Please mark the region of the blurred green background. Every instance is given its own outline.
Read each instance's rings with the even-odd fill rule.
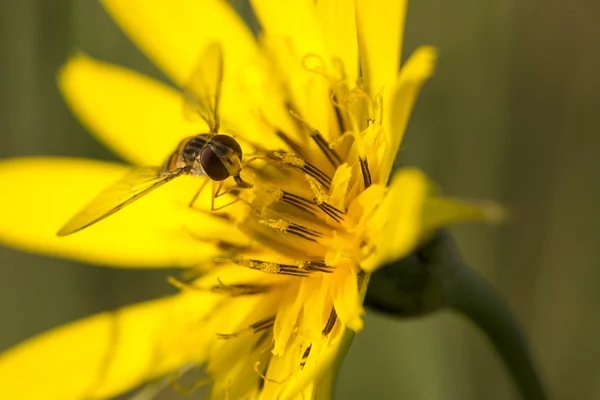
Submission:
[[[432,44],[439,48],[439,63],[435,77],[426,84],[411,121],[400,159],[402,164],[420,166],[440,184],[448,195],[501,200],[511,206],[513,219],[502,227],[469,226],[453,229],[467,260],[490,280],[506,298],[529,335],[533,350],[553,399],[600,399],[600,312],[598,228],[600,221],[596,208],[600,201],[598,149],[600,142],[600,51],[599,3],[594,1],[490,0],[483,2],[464,0],[412,0],[409,9],[404,57],[419,44]],[[56,89],[55,74],[68,55],[76,50],[164,79],[107,16],[97,1],[20,0],[0,2],[0,77],[0,157],[44,154],[115,159],[80,126],[67,110]],[[366,318],[366,329],[356,337],[340,376],[337,399],[513,399],[517,395],[498,359],[483,337],[467,321],[449,312],[422,319],[401,322],[369,313]],[[119,270],[92,267],[0,248],[0,351],[42,331],[90,314],[170,292],[164,278],[168,272]]]

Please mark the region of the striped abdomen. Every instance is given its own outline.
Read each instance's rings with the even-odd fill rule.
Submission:
[[[168,157],[163,166],[163,171],[171,171],[182,168],[189,167],[191,173],[196,175],[199,171],[195,173],[193,172],[198,169],[200,157],[202,151],[206,145],[214,135],[212,134],[201,134],[195,136],[187,137],[181,141],[174,152]]]

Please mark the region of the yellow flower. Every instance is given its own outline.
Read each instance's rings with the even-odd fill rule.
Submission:
[[[403,169],[389,177],[417,92],[434,69],[435,53],[431,47],[420,48],[399,68],[406,2],[397,0],[251,1],[263,30],[257,40],[223,0],[161,2],[142,0],[104,0],[103,5],[137,45],[180,87],[190,78],[201,52],[215,41],[223,48],[225,69],[221,99],[221,131],[236,136],[247,154],[268,155],[243,167],[242,177],[254,185],[215,200],[219,211],[209,211],[212,193],[205,189],[192,207],[187,206],[203,179],[184,175],[95,225],[67,237],[55,236],[67,220],[107,185],[118,180],[130,167],[121,164],[69,158],[20,158],[0,161],[0,180],[4,191],[14,195],[0,197],[0,207],[12,211],[0,218],[0,241],[17,248],[99,264],[133,268],[175,266],[185,268],[185,279],[172,281],[182,291],[177,295],[86,318],[32,339],[0,355],[0,393],[3,398],[69,399],[109,397],[191,365],[203,365],[212,380],[211,398],[312,398],[336,358],[346,332],[362,330],[362,300],[370,273],[388,261],[403,257],[441,225],[463,220],[496,219],[496,208],[439,197],[420,170]],[[161,165],[182,138],[208,131],[203,121],[192,123],[183,118],[180,94],[176,89],[121,67],[109,65],[80,54],[70,59],[59,75],[59,85],[71,109],[100,140],[133,165]]]

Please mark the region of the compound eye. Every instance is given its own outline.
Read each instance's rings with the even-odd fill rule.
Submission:
[[[206,173],[209,178],[215,181],[222,181],[226,179],[230,176],[229,172],[227,168],[217,154],[208,146],[202,150],[200,157],[200,161],[205,173]]]
[[[238,156],[241,161],[242,157],[242,151],[241,147],[237,141],[232,137],[227,135],[219,134],[213,137],[210,142],[222,148],[228,152],[232,152],[237,156]]]

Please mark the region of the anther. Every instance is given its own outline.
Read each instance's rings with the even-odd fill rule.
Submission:
[[[331,179],[323,172],[313,165],[296,155],[297,154],[282,152],[272,152],[272,161],[277,162],[295,167],[307,174],[315,179],[328,189],[331,184]]]
[[[281,200],[306,212],[314,216],[315,216],[314,207],[316,206],[312,202],[304,198],[288,192],[283,191],[283,193]]]
[[[322,334],[323,336],[327,336],[330,334],[333,329],[337,320],[337,314],[336,309],[332,307],[328,320],[323,330],[322,329]]]
[[[289,233],[303,238],[310,241],[317,242],[316,238],[320,238],[324,236],[320,232],[305,227],[301,225],[290,222],[283,220],[265,219],[267,220],[259,220],[259,224],[260,223],[278,231],[285,233]]]
[[[331,218],[337,222],[339,223],[343,221],[344,219],[344,213],[340,210],[333,206],[327,203],[323,203],[318,205],[318,207]]]
[[[217,258],[214,262],[221,263],[233,263],[238,265],[270,274],[278,274],[299,277],[304,277],[309,275],[311,271],[304,270],[297,266],[253,259],[236,258],[236,259]]]
[[[369,168],[367,159],[362,157],[359,157],[360,164],[363,177],[363,180],[365,189],[366,189],[371,186],[372,182],[372,180]]]
[[[326,265],[325,261],[323,260],[310,260],[312,261],[305,262],[302,266],[302,268],[306,269],[307,271],[314,272],[332,273],[333,271],[333,267]]]
[[[315,196],[314,201],[320,209],[332,219],[339,223],[344,219],[344,213],[340,210],[333,206],[328,203],[330,197],[321,186],[318,181],[310,176],[306,175],[306,178]]]
[[[317,205],[321,205],[329,200],[329,196],[316,179],[309,175],[305,175],[306,178],[315,196],[314,200]]]
[[[311,137],[315,142],[319,148],[335,169],[340,166],[343,161],[338,153],[334,150],[331,147],[319,131],[311,126],[306,122],[294,111],[290,110],[290,114],[294,117],[301,126],[309,132]]]

